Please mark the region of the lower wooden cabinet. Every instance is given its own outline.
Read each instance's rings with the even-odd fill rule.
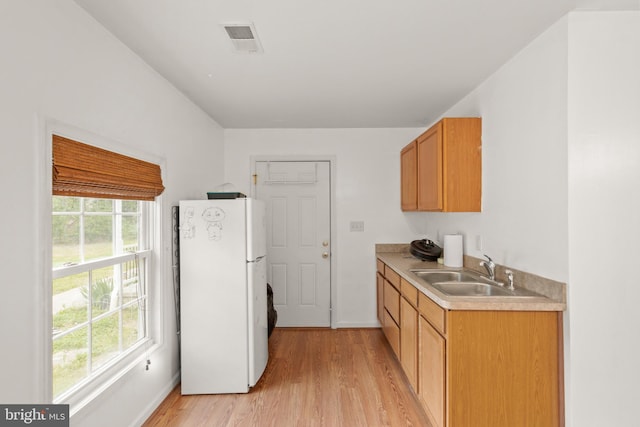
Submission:
[[[447,315],[445,399],[447,403],[445,419],[447,426],[539,426],[552,427],[563,425],[563,417],[561,409],[562,395],[561,329],[562,323],[560,312],[507,311],[448,311]]]
[[[420,316],[419,326],[418,383],[418,394],[428,416],[434,425],[441,427],[468,426],[488,427],[533,426],[555,427],[563,424],[561,411],[562,367],[560,342],[561,314],[554,312],[512,311],[482,311],[453,310],[445,312],[446,322],[446,332],[443,336],[426,317]]]
[[[399,325],[400,321],[400,295],[398,290],[392,286],[389,281],[385,280],[384,283],[383,295],[384,305],[385,310],[388,312],[395,322]]]
[[[377,279],[376,277],[377,283],[376,287],[377,299],[377,318],[381,325],[385,324],[384,323],[384,277],[379,273],[377,273]]]
[[[423,405],[428,416],[434,425],[434,427],[445,427],[445,340],[424,317],[420,317],[419,322],[419,336],[418,395]]]
[[[400,329],[391,316],[388,311],[384,311],[383,331],[385,336],[390,344],[392,349],[398,358],[400,357]]]
[[[413,388],[414,392],[418,392],[418,312],[403,296],[400,301],[400,360],[404,371],[410,383]]]
[[[392,272],[385,266],[385,276],[378,274],[377,290],[379,299],[382,298],[382,301],[378,300],[378,307],[379,313],[382,317],[381,322],[383,331],[395,354],[399,359],[401,354],[400,343],[400,295],[399,290],[395,287],[393,283],[398,282],[398,288],[400,279],[397,273],[387,274]]]
[[[445,310],[402,278],[398,289],[383,276],[379,274],[377,283],[378,309],[381,313],[384,333],[433,425],[439,427],[484,427],[540,426],[551,427],[564,425],[563,405],[562,312]],[[395,284],[398,278],[396,273],[390,276]]]

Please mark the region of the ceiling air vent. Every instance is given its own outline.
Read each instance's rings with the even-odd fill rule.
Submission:
[[[234,51],[241,53],[263,53],[262,47],[254,27],[252,23],[225,23],[220,25],[222,25],[231,41]]]

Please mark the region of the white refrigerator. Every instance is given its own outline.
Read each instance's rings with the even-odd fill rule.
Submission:
[[[247,393],[258,381],[265,369],[268,357],[267,289],[266,284],[266,239],[265,206],[263,202],[249,198],[181,201],[179,210],[181,358],[181,394]]]

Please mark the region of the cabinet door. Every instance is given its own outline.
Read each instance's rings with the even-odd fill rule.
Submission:
[[[399,360],[400,358],[400,339],[399,326],[395,322],[387,310],[385,309],[383,314],[384,318],[383,323],[383,331],[394,353]]]
[[[385,279],[384,282],[384,307],[398,325],[400,318],[400,296],[399,292],[395,289],[389,281]]]
[[[417,148],[417,185],[418,195],[417,206],[418,210],[433,211],[439,211],[443,209],[443,153],[442,122],[439,122],[418,138],[416,146]]]
[[[408,379],[415,392],[418,391],[418,335],[418,319],[417,310],[402,296],[400,303],[400,317],[401,321],[400,326],[400,346],[401,364]]]
[[[443,153],[442,186],[444,193],[443,210],[449,212],[481,212],[482,181],[481,118],[450,118],[442,120],[442,141]]]
[[[440,427],[445,427],[445,340],[421,315],[419,318],[419,339],[418,394],[421,399],[427,414],[435,426]]]
[[[379,273],[377,273],[377,290],[376,288],[377,294],[377,317],[381,325],[383,324],[384,320],[384,277]]]
[[[447,339],[447,393],[450,404],[447,414],[449,424],[453,426],[489,426],[493,427],[530,426],[556,427],[564,424],[561,408],[562,384],[561,320],[562,312],[507,311],[461,311],[449,311]]]
[[[417,156],[416,141],[413,142],[404,147],[401,153],[401,209],[404,211],[414,211],[418,209],[417,198]]]

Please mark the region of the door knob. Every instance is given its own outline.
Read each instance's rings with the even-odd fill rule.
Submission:
[[[329,253],[327,252],[323,252],[322,255],[322,257],[326,259],[327,258],[329,257]]]
[[[327,247],[329,244],[329,242],[325,240],[325,241],[322,242],[322,246],[325,247]]]

